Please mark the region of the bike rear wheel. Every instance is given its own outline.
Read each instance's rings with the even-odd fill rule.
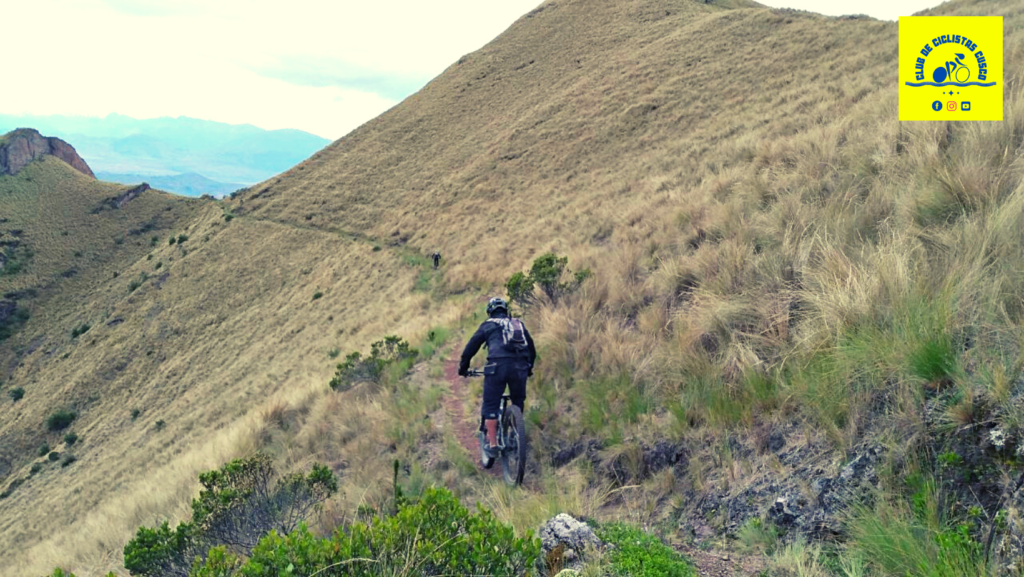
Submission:
[[[517,406],[509,404],[503,413],[501,425],[501,434],[505,442],[505,447],[501,455],[504,478],[507,483],[514,486],[521,485],[525,473],[527,445],[522,411]]]

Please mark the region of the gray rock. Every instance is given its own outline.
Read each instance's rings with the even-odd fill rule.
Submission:
[[[563,546],[562,559],[567,569],[580,570],[583,565],[583,556],[588,546],[598,548],[602,547],[602,542],[594,533],[591,527],[584,522],[578,520],[567,514],[562,513],[547,521],[540,529],[539,534],[543,552],[545,556],[560,545]]]

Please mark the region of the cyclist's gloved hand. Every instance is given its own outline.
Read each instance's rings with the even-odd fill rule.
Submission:
[[[528,365],[528,377],[534,376],[533,375],[533,367],[532,365]]]
[[[459,366],[458,375],[464,377],[468,376],[468,367]]]

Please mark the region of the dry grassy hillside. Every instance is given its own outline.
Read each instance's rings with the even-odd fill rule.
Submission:
[[[175,514],[191,495],[196,472],[216,465],[244,451],[252,415],[278,395],[301,397],[310,388],[322,389],[331,372],[330,349],[358,348],[386,331],[407,334],[425,330],[425,319],[415,313],[431,311],[435,323],[447,318],[425,293],[411,292],[420,270],[393,256],[385,258],[372,245],[331,234],[245,218],[225,222],[221,210],[210,203],[191,223],[174,232],[175,245],[163,235],[150,254],[124,267],[118,276],[82,294],[75,304],[75,319],[92,324],[89,331],[76,339],[69,336],[70,326],[31,323],[18,340],[23,343],[44,337],[48,345],[23,352],[8,381],[26,389],[23,400],[0,405],[4,414],[0,431],[14,468],[8,479],[29,478],[5,499],[0,534],[16,555],[4,557],[5,572],[30,566],[36,573],[72,557],[88,567],[106,567],[137,525]],[[78,413],[70,427],[81,439],[67,449],[59,440],[66,431],[49,432],[44,422],[58,408]],[[35,451],[43,442],[78,459],[63,469]],[[42,472],[29,474],[32,463],[43,463]]]
[[[418,93],[285,174],[253,188],[243,199],[247,213],[401,238],[425,251],[438,246],[453,265],[449,283],[503,280],[511,270],[551,246],[567,248],[631,240],[654,222],[674,217],[701,183],[748,164],[760,144],[789,141],[799,131],[842,123],[850,111],[859,107],[879,111],[875,95],[895,83],[896,25],[869,20],[835,20],[804,13],[780,12],[738,3],[676,1],[592,2],[579,1],[542,4],[487,47],[464,57]]]
[[[1024,52],[1021,9],[1013,2],[951,2],[938,12],[1004,15],[1006,26],[1006,123],[900,125],[896,120],[896,25],[864,19],[835,19],[735,2],[577,0],[542,4],[482,50],[466,56],[415,95],[295,168],[222,204],[202,204],[194,218],[170,231],[186,242],[161,242],[110,277],[63,301],[61,322],[33,321],[3,351],[22,354],[4,386],[24,386],[25,399],[0,406],[0,436],[13,464],[3,486],[23,478],[0,511],[1,572],[33,575],[62,563],[82,574],[119,567],[119,551],[138,525],[181,516],[195,490],[195,473],[262,445],[291,468],[320,458],[344,473],[344,491],[330,518],[344,519],[386,487],[391,450],[429,463],[411,473],[420,483],[439,479],[494,507],[521,530],[572,502],[589,513],[679,529],[692,514],[723,534],[747,519],[693,509],[709,494],[734,499],[766,476],[785,479],[797,467],[748,449],[782,430],[786,446],[814,446],[817,467],[833,472],[867,439],[900,450],[889,465],[894,480],[919,472],[915,450],[935,461],[930,441],[958,427],[997,422],[1011,438],[1024,433],[1019,397],[1023,190],[1019,157],[1024,136],[1024,102],[1018,76]],[[403,389],[361,396],[327,393],[331,350],[359,350],[386,333],[416,338],[435,325],[454,326],[495,285],[551,248],[595,272],[579,291],[557,303],[541,301],[526,316],[542,350],[528,411],[538,463],[582,438],[602,445],[598,460],[544,473],[530,494],[490,491],[451,442],[418,445],[442,373],[436,364],[416,370]],[[39,443],[59,446],[62,432],[48,432],[43,421],[58,408],[75,409],[75,463],[63,468],[35,455]],[[691,465],[645,476],[642,450],[657,438],[687,447]],[[447,261],[441,275],[432,278],[420,256],[438,247]],[[921,416],[926,403],[945,423],[939,433]],[[937,402],[922,391],[952,384],[955,392]],[[75,339],[67,333],[79,321],[93,328]],[[25,348],[42,335],[57,348]],[[997,482],[971,486],[994,493]]]

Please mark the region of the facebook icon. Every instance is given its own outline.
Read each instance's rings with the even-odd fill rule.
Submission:
[[[941,111],[943,107],[943,103],[939,101],[934,101],[932,105],[933,110],[937,111]]]

